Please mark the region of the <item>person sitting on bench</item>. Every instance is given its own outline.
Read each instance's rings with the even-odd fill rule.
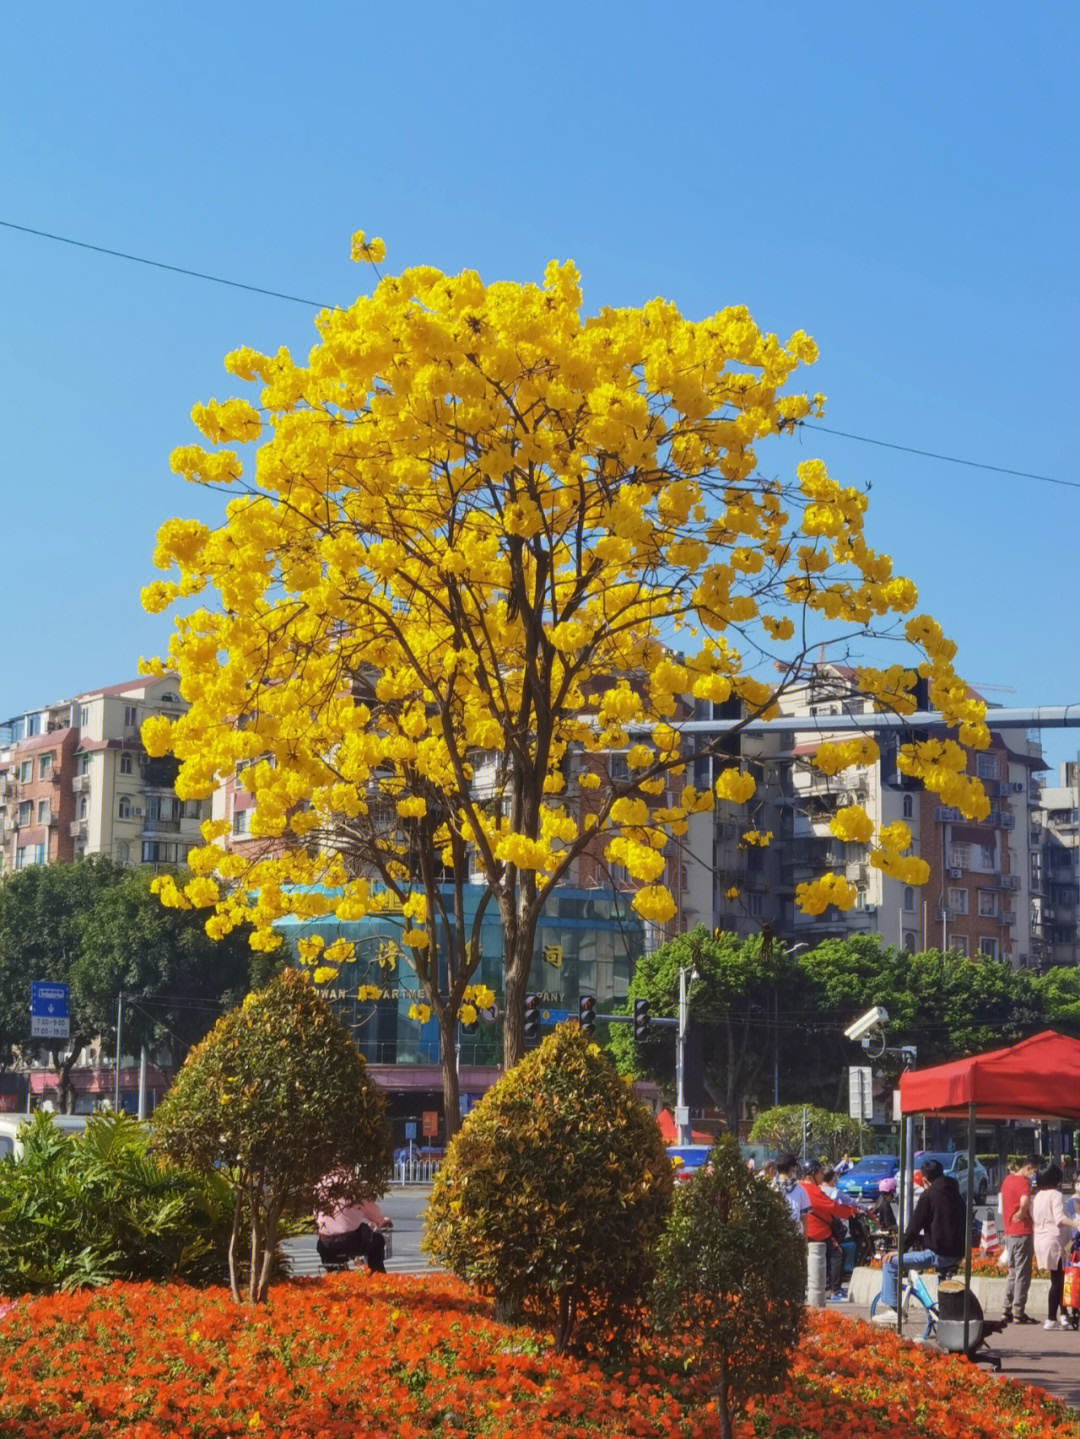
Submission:
[[[940,1273],[961,1263],[970,1238],[966,1225],[966,1207],[955,1179],[944,1174],[941,1164],[929,1158],[922,1163],[922,1173],[927,1186],[919,1198],[909,1223],[903,1234],[903,1269],[935,1266]],[[897,1255],[894,1251],[883,1257],[881,1306],[873,1321],[883,1324],[896,1323],[899,1269]]]

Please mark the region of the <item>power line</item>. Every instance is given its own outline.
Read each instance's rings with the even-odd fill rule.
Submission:
[[[102,254],[155,268],[270,297],[277,298],[318,309],[339,309],[336,305],[321,304],[312,300],[167,263],[21,225],[0,219],[0,226],[13,230]]]
[[[886,441],[837,430],[818,424],[800,421],[800,426],[832,435],[905,453],[1013,477],[1024,478],[1079,489],[1080,482],[1067,480],[993,465]]]
[[[316,309],[341,310],[340,306],[321,302],[140,256],[0,219],[1,227],[131,262],[245,291],[304,305]],[[1012,469],[834,429],[803,420],[797,422],[798,426],[854,441],[913,455],[1016,478],[1022,478],[1080,490],[1080,482]]]

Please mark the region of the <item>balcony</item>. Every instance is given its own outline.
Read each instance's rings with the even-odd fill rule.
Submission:
[[[158,833],[167,834],[177,834],[181,832],[181,821],[177,819],[162,819],[148,816],[143,823],[143,834],[150,834]]]

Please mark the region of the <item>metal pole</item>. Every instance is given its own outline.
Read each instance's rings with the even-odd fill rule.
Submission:
[[[856,733],[908,729],[943,729],[948,727],[939,711],[917,711],[906,716],[888,712],[874,714],[825,716],[781,715],[772,720],[691,720],[675,724],[680,734],[722,735],[732,731],[748,735],[797,733],[804,731],[818,731],[822,733]],[[1024,709],[988,709],[985,722],[990,730],[1080,728],[1080,702],[1063,706],[1040,706]],[[635,734],[652,732],[659,725],[649,722],[637,722],[626,725],[628,731]],[[582,722],[600,726],[594,714],[578,716]]]
[[[904,1141],[906,1156],[906,1163],[903,1174],[904,1193],[903,1198],[903,1222],[906,1228],[911,1219],[914,1205],[913,1185],[914,1163],[914,1117],[910,1115],[904,1119]]]
[[[146,1047],[142,1044],[140,1051],[138,1086],[138,1107],[137,1116],[140,1121],[146,1120]]]
[[[120,1113],[120,1074],[122,1027],[122,990],[118,996],[115,1074],[114,1103],[115,1112]]]
[[[774,1001],[773,1088],[773,1107],[779,1107],[779,1053],[778,994],[778,987],[774,987]]]
[[[968,1122],[968,1160],[967,1191],[965,1211],[964,1308],[964,1329],[963,1342],[965,1357],[969,1352],[970,1294],[971,1272],[971,1228],[973,1216],[974,1190],[974,1170],[976,1135],[976,1106],[974,1101],[969,1103]]]
[[[903,1313],[903,1278],[904,1226],[902,1212],[902,1204],[898,1204],[899,1218],[897,1240],[897,1333],[902,1335]],[[901,1114],[900,1137],[900,1173],[902,1178],[906,1170],[907,1158],[905,1150],[906,1127]]]
[[[680,1145],[687,1145],[691,1143],[692,1130],[687,1120],[687,1111],[685,1101],[685,1067],[686,1035],[688,1019],[688,1006],[686,981],[687,969],[681,966],[679,973],[678,1028],[677,1032],[676,1117]]]

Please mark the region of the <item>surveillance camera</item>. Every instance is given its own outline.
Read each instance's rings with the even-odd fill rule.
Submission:
[[[888,1011],[883,1006],[876,1006],[855,1021],[844,1031],[845,1037],[853,1041],[860,1040],[876,1027],[888,1021]]]

